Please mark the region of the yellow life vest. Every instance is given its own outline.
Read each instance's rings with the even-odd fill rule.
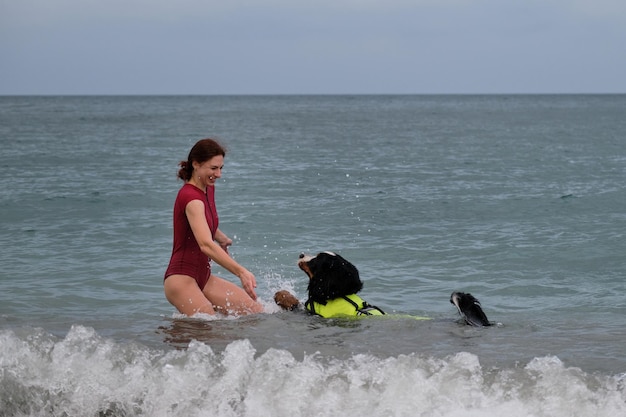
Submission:
[[[324,304],[308,300],[305,304],[305,309],[311,313],[316,314],[325,318],[339,317],[346,316],[350,317],[366,315],[386,315],[380,308],[370,305],[362,299],[356,294],[351,295],[345,296],[330,300],[329,300]]]

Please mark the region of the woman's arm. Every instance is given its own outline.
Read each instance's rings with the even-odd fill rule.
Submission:
[[[243,287],[252,299],[256,300],[256,294],[254,290],[256,286],[256,281],[253,274],[234,260],[221,246],[222,242],[218,243],[214,240],[206,220],[204,203],[199,200],[191,200],[186,207],[185,212],[196,240],[201,250],[215,262],[240,278]],[[221,232],[220,238],[227,237]]]

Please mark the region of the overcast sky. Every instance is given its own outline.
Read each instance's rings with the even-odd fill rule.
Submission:
[[[217,0],[0,0],[0,95],[17,94],[395,94],[542,93],[626,93],[626,0]]]

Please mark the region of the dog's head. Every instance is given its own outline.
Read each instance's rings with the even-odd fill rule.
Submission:
[[[356,267],[344,258],[332,252],[322,252],[315,256],[301,254],[297,265],[307,274],[310,279],[308,289],[309,300],[324,304],[329,300],[359,292],[362,288],[363,284],[359,277],[359,273]]]
[[[482,309],[479,301],[475,297],[468,293],[458,292],[453,292],[450,298],[450,302],[457,307],[459,313],[466,323],[470,325],[479,327],[482,326],[490,326],[491,324]]]

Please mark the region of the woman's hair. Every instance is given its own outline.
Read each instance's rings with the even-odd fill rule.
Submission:
[[[225,156],[226,154],[226,149],[214,139],[207,138],[198,141],[191,149],[187,161],[181,161],[179,164],[180,168],[178,172],[178,177],[183,180],[187,181],[192,178],[193,168],[193,162],[203,163],[218,155]]]

